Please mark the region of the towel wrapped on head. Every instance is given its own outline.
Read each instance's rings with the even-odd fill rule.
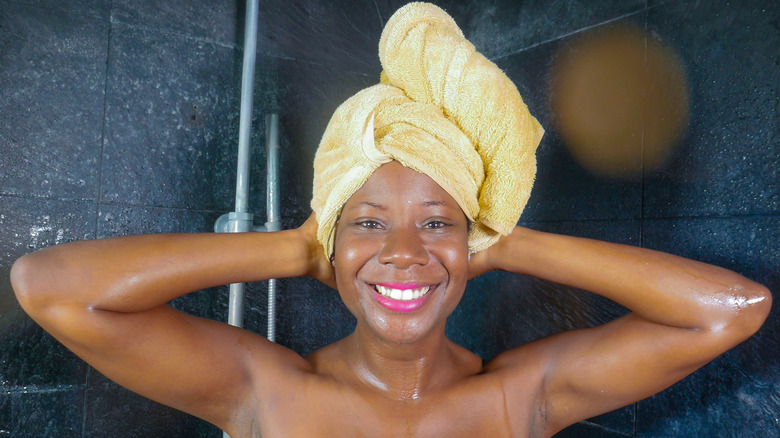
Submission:
[[[429,176],[455,199],[472,224],[469,234],[469,249],[473,252],[485,249],[513,230],[530,195],[536,170],[535,152],[544,131],[528,110],[515,86],[501,70],[477,51],[465,38],[453,19],[438,7],[425,3],[411,3],[396,11],[384,28],[379,45],[379,54],[383,69],[380,84],[362,90],[342,104],[335,112],[326,129],[314,159],[314,190],[311,205],[318,222],[318,238],[328,257],[333,251],[333,232],[342,207],[380,165],[393,160]]]

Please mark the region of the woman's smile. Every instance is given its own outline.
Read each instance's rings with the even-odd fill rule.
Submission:
[[[421,286],[413,283],[407,284],[388,283],[374,285],[374,298],[383,306],[395,312],[412,312],[424,306],[436,286]]]

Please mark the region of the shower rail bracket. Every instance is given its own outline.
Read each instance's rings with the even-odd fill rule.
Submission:
[[[258,232],[277,231],[281,229],[281,224],[274,224],[276,227],[269,227],[270,222],[268,222],[264,225],[255,225],[253,222],[254,216],[252,213],[236,212],[231,212],[222,215],[217,219],[214,225],[214,232],[218,233],[239,232]],[[280,221],[274,221],[278,223]]]

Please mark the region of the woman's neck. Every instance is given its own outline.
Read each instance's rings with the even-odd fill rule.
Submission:
[[[361,330],[359,326],[354,333],[339,342],[341,358],[346,361],[354,378],[364,384],[380,391],[388,398],[400,401],[415,402],[431,391],[442,388],[466,376],[479,371],[481,361],[476,356],[456,345],[447,339],[442,328],[411,344],[400,344],[386,341],[371,335],[368,330]]]

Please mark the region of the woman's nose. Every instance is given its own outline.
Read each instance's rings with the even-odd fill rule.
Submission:
[[[426,249],[421,238],[418,234],[416,229],[414,230],[399,227],[391,229],[386,233],[384,242],[378,256],[379,262],[385,264],[392,264],[400,269],[404,269],[412,265],[424,265],[428,263],[429,257]]]

